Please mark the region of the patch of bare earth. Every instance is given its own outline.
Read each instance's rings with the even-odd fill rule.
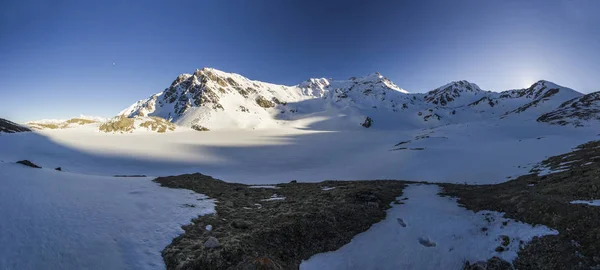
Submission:
[[[600,269],[600,207],[581,204],[570,204],[575,200],[585,200],[600,199],[600,141],[593,141],[580,146],[572,152],[549,158],[542,162],[543,166],[562,171],[541,176],[534,174],[522,176],[514,180],[500,184],[471,186],[467,185],[442,184],[446,195],[459,197],[459,203],[474,211],[489,210],[504,212],[507,217],[532,224],[542,224],[558,230],[559,235],[536,238],[518,253],[518,257],[513,264],[516,269]],[[468,268],[464,269],[486,269],[484,268]]]
[[[168,269],[298,269],[300,262],[318,253],[336,250],[350,242],[355,235],[368,229],[371,225],[384,219],[391,203],[401,203],[394,200],[402,194],[405,183],[400,181],[327,181],[319,183],[298,183],[280,184],[275,188],[254,188],[241,184],[229,183],[201,174],[190,174],[178,176],[156,178],[155,181],[166,187],[189,189],[217,199],[216,214],[198,217],[191,224],[183,226],[185,233],[174,240],[162,253]]]

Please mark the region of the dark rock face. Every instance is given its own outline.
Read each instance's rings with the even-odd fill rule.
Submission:
[[[5,119],[0,118],[0,133],[13,133],[24,132],[28,132],[32,131],[30,129]]]

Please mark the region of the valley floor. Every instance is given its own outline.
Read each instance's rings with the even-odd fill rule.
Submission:
[[[91,129],[44,130],[38,133],[25,133],[0,136],[0,160],[11,161],[30,159],[43,167],[61,167],[66,171],[84,174],[109,176],[116,175],[137,175],[160,176],[199,172],[232,182],[251,184],[285,183],[294,180],[302,182],[317,182],[326,180],[403,179],[416,181],[481,184],[500,183],[517,176],[529,173],[533,165],[550,156],[563,153],[578,145],[598,138],[598,127],[579,128],[526,121],[498,121],[492,122],[476,122],[443,126],[431,129],[397,130],[358,129],[339,131],[322,131],[293,128],[241,131],[226,130],[203,132],[183,130],[168,133],[104,134]]]

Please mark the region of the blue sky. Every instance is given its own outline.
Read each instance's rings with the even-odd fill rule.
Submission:
[[[485,89],[497,91],[524,87],[542,78],[586,93],[600,90],[600,15],[600,1],[591,0],[467,1],[312,1],[248,0],[190,1],[113,1],[9,0],[0,2],[0,93],[2,97],[0,117],[21,121],[45,118],[65,118],[81,114],[111,116],[132,103],[164,89],[181,73],[189,73],[206,66],[241,74],[252,79],[291,85],[313,77],[345,79],[378,71],[411,92],[424,92],[454,80],[467,79]]]

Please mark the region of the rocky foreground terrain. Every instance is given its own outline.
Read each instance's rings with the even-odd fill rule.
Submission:
[[[190,189],[217,199],[216,214],[199,217],[184,227],[185,233],[173,241],[162,253],[168,269],[297,269],[302,261],[318,253],[336,250],[348,243],[355,235],[368,229],[373,224],[386,218],[385,210],[394,204],[402,208],[403,201],[399,200],[406,185],[415,183],[403,181],[327,181],[319,183],[296,183],[280,184],[266,188],[250,188],[246,185],[227,183],[202,174],[192,174],[159,178],[155,181],[166,187]],[[531,173],[501,184],[491,185],[473,185],[439,184],[444,189],[440,195],[456,197],[462,206],[473,211],[490,210],[502,212],[509,218],[532,224],[542,224],[558,230],[559,234],[535,238],[519,250],[517,259],[511,264],[497,257],[485,262],[465,262],[464,269],[599,269],[600,262],[600,207],[572,202],[600,199],[600,141],[593,141],[578,147],[572,152],[546,159]],[[501,238],[495,251],[500,255],[510,243],[510,238]],[[481,233],[487,234],[487,228],[481,226]],[[279,195],[266,200],[274,191]],[[542,168],[547,172],[537,174]],[[255,204],[262,199],[265,203]],[[333,191],[326,187],[336,187]]]

